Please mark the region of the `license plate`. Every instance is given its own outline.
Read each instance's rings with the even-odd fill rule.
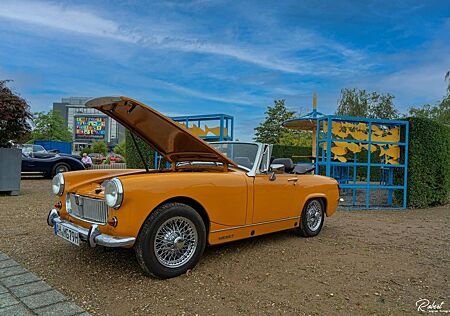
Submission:
[[[57,223],[56,226],[56,235],[68,241],[73,244],[77,245],[78,247],[80,244],[80,240],[79,233],[76,231],[68,227],[61,223]]]

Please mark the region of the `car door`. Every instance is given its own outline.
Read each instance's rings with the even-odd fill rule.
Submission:
[[[257,223],[271,221],[293,217],[300,215],[300,210],[298,188],[298,176],[291,174],[276,174],[274,179],[267,174],[257,174],[254,179],[254,183],[253,187],[254,191],[254,200],[253,223]]]
[[[277,220],[297,216],[300,214],[299,197],[297,184],[299,179],[297,175],[291,174],[277,174],[270,176],[269,168],[272,149],[272,145],[266,145],[263,151],[263,155],[259,166],[258,171],[254,177],[253,184],[253,215],[252,222],[257,223]]]

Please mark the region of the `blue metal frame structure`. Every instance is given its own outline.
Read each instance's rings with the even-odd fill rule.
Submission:
[[[219,122],[220,131],[220,135],[211,135],[201,136],[199,137],[209,142],[218,141],[232,141],[234,138],[234,117],[226,114],[209,114],[205,115],[181,116],[171,117],[172,120],[179,123],[183,123],[188,129],[192,124],[196,124],[199,128],[207,122]],[[158,166],[161,156],[155,151],[154,166]]]
[[[335,175],[337,170],[339,170],[338,180],[341,189],[347,189],[352,191],[352,209],[400,208],[406,208],[407,188],[408,160],[409,122],[401,120],[392,120],[374,119],[345,116],[328,115],[324,116],[320,115],[313,118],[317,120],[316,137],[316,150],[315,173],[319,175],[321,166],[325,167],[325,175],[331,177]],[[367,157],[367,162],[357,162],[358,154],[354,153],[353,161],[342,162],[338,161],[333,161],[331,155],[331,144],[336,141],[363,144],[368,144]],[[334,138],[332,132],[332,122],[337,122],[366,123],[368,126],[368,140],[345,139],[341,138]],[[403,163],[395,164],[389,164],[382,161],[381,163],[371,163],[371,145],[397,145],[404,149],[400,152],[403,153]],[[391,126],[398,126],[404,134],[404,141],[392,142],[372,140],[372,125]],[[377,189],[388,189],[388,195],[387,207],[374,207],[370,205],[370,197],[371,191]],[[356,184],[357,171],[357,167],[367,167],[367,174],[365,184]],[[356,189],[366,189],[365,206],[361,207],[356,205]],[[401,207],[393,206],[393,190],[403,190],[403,199]],[[394,179],[393,175],[395,167],[403,170],[403,184],[399,185],[394,185],[393,181]],[[380,183],[376,184],[371,181],[371,167],[380,167]],[[349,170],[353,166],[353,172],[351,178]],[[322,128],[326,121],[326,132]],[[325,143],[327,147],[324,151]]]

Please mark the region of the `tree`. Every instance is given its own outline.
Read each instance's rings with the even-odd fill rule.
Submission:
[[[393,102],[394,96],[388,93],[386,94],[379,94],[375,92],[368,93],[366,90],[352,89],[345,88],[341,90],[341,95],[338,103],[338,107],[336,111],[336,115],[347,116],[352,116],[372,118],[391,119],[397,118],[399,116],[399,112],[395,108]]]
[[[409,108],[409,115],[413,117],[426,118],[432,119],[445,124],[450,124],[450,71],[448,71],[445,76],[445,80],[449,80],[449,84],[447,90],[447,95],[438,104],[434,105],[427,104],[420,107],[413,107]]]
[[[35,113],[33,121],[36,126],[32,132],[32,138],[35,140],[47,140],[68,141],[72,141],[72,134],[66,126],[64,120],[58,113],[51,110],[47,113],[41,112]]]
[[[448,81],[449,81],[447,88],[447,98],[449,98],[450,96],[450,69],[445,75],[445,80]]]
[[[283,145],[296,146],[308,147],[312,146],[312,132],[308,131],[302,131],[288,130],[288,132],[285,132],[280,139],[279,144]]]
[[[12,92],[5,84],[11,80],[0,80],[0,147],[6,146],[9,141],[19,141],[30,132],[31,128],[29,122],[32,117],[29,106],[25,100],[18,95]]]
[[[100,141],[96,141],[92,142],[90,150],[90,152],[95,153],[100,153],[104,155],[105,157],[107,154],[107,144],[102,140],[98,140]]]
[[[450,124],[450,97],[446,97],[441,102],[434,106],[427,104],[420,107],[411,107],[409,110],[409,116],[413,117],[426,118],[432,119],[445,124]]]
[[[279,144],[282,138],[293,131],[286,128],[282,126],[282,123],[287,120],[294,118],[296,112],[292,111],[288,111],[285,105],[285,99],[280,100],[274,100],[274,106],[268,106],[266,113],[265,121],[255,128],[255,134],[254,141],[272,144]]]
[[[123,139],[120,143],[115,146],[113,150],[114,152],[115,153],[120,155],[126,158],[126,141],[124,140]]]

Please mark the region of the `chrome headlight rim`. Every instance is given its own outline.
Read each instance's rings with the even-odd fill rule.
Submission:
[[[107,182],[105,186],[105,192],[104,190],[105,201],[108,206],[112,208],[117,209],[122,205],[123,199],[123,192],[124,194],[123,186],[121,182],[118,178],[113,178]],[[110,199],[108,198],[108,194],[112,198]]]
[[[52,191],[55,195],[62,196],[62,195],[64,191],[65,184],[64,177],[62,173],[58,173],[53,177],[52,182]]]

